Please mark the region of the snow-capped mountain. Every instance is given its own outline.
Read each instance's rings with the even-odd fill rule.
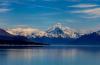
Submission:
[[[79,34],[78,33],[73,31],[73,30],[68,27],[64,27],[61,23],[58,23],[48,29],[47,31],[42,31],[38,29],[28,28],[20,28],[8,29],[7,32],[9,32],[11,34],[15,35],[19,35],[27,37],[31,38],[30,37],[36,38],[37,37],[45,37],[43,36],[48,37],[55,37],[56,38],[58,37],[67,38],[65,37],[69,38],[67,37],[72,38],[77,38]]]
[[[54,44],[59,44],[63,45],[64,44],[71,45],[75,44],[73,45],[85,45],[89,44],[92,45],[99,44],[100,40],[100,31],[92,32],[83,34],[79,33],[68,27],[63,26],[61,23],[58,23],[52,26],[46,31],[42,31],[38,29],[35,29],[26,27],[22,28],[22,27],[10,29],[5,30],[1,29],[0,30],[0,40],[3,41],[1,40],[6,41],[4,40],[8,41],[12,41],[10,42],[16,41],[14,42],[18,41],[18,43],[22,41],[23,42],[35,42],[39,43]]]
[[[37,30],[39,29],[27,28],[16,28],[12,29],[8,29],[7,32],[11,33],[10,34],[23,36],[28,37],[34,37],[38,36],[41,37],[45,35],[45,32],[43,31]]]
[[[75,32],[71,29],[69,27],[65,27],[60,23],[59,23],[55,24],[55,25],[51,27],[46,31],[48,36],[51,37],[64,37],[62,38],[69,37],[74,38],[78,36],[77,33],[78,32]]]

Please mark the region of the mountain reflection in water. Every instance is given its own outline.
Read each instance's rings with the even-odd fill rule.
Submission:
[[[99,65],[100,63],[100,48],[98,47],[91,47],[77,48],[73,47],[73,48],[68,47],[64,48],[45,48],[41,47],[43,48],[39,48],[25,49],[4,49],[0,50],[0,65]]]

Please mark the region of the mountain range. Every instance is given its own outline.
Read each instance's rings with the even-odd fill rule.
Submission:
[[[86,34],[82,34],[76,31],[75,31],[72,29],[68,27],[63,26],[61,23],[58,23],[54,25],[51,27],[47,29],[49,30],[44,31],[38,30],[40,29],[27,28],[23,28],[19,27],[19,28],[8,29],[6,30],[0,29],[0,40],[2,43],[3,45],[4,41],[8,41],[6,42],[11,41],[8,43],[16,44],[14,43],[19,44],[23,44],[23,42],[27,44],[31,43],[31,44],[35,43],[33,44],[46,44],[61,45],[100,45],[100,31],[93,32]],[[3,39],[3,43],[2,41]]]
[[[75,38],[79,36],[79,34],[80,33],[76,32],[68,27],[63,26],[61,23],[58,23],[54,25],[51,27],[47,29],[49,30],[44,31],[38,30],[40,29],[26,28],[20,28],[8,29],[7,32],[13,35],[18,35],[28,37],[45,37],[43,36],[48,37],[53,37],[57,38],[60,37],[64,38],[68,37],[71,38]]]

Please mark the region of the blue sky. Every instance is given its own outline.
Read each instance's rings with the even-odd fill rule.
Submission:
[[[77,30],[82,30],[80,29],[89,30],[94,29],[96,30],[100,28],[100,0],[0,0],[0,27],[3,28],[12,28],[17,26],[21,26],[37,28],[44,30],[48,28],[48,27],[53,25],[54,24],[59,22],[66,26],[73,28]]]

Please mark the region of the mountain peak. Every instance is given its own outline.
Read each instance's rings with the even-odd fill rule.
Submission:
[[[76,35],[74,31],[68,27],[63,26],[61,23],[58,23],[48,29],[47,32],[49,36],[54,37],[76,37]]]
[[[57,27],[61,27],[64,26],[60,23],[57,23],[53,26]]]
[[[60,23],[57,23],[55,24],[47,30],[53,29],[57,29],[56,28],[63,30],[67,29],[70,30],[70,28],[69,27],[65,27],[64,25]]]
[[[52,31],[55,31],[57,34],[60,30],[61,31],[63,32],[63,28],[64,28],[62,24],[61,23],[57,23],[51,27],[47,30],[48,33]]]
[[[60,23],[57,23],[53,25],[53,27],[58,28],[64,28],[64,25]]]

